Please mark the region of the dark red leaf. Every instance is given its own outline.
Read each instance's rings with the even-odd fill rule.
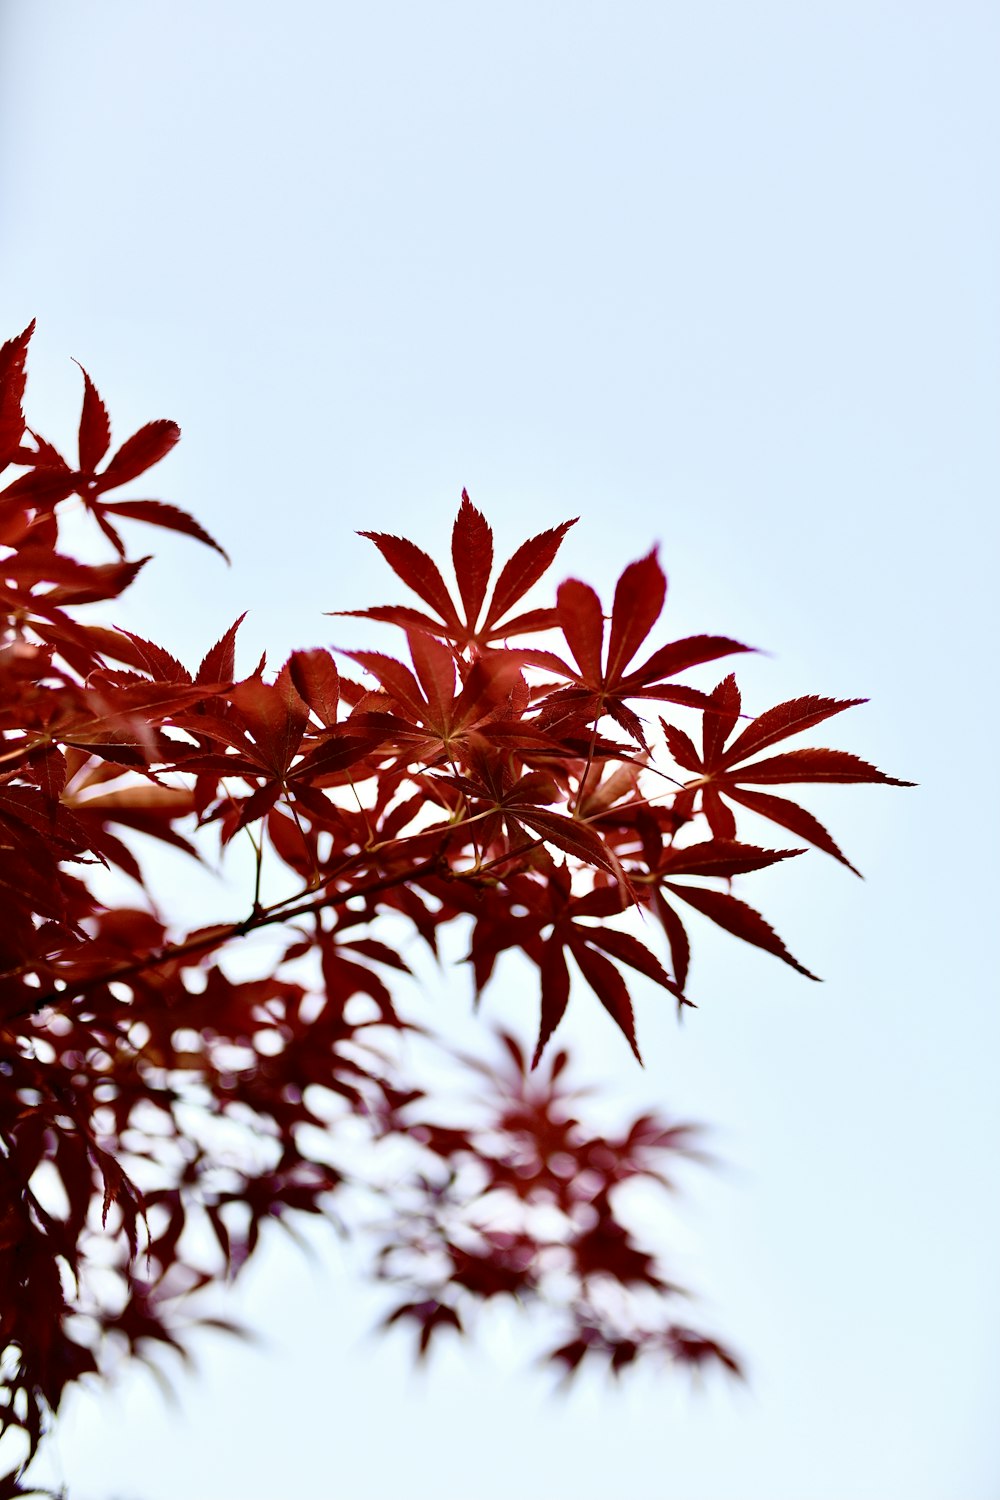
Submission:
[[[411,632],[407,638],[416,673],[430,709],[430,722],[440,728],[450,723],[455,698],[456,678],[455,660],[452,651],[428,634],[421,632]]]
[[[360,938],[340,944],[341,948],[357,951],[367,957],[404,973],[412,973],[411,969],[393,948],[373,938]]]
[[[818,976],[814,975],[793,957],[777,934],[756,910],[737,898],[717,890],[678,885],[672,882],[666,882],[666,888],[714,922],[737,937],[778,957],[809,979],[818,980]]]
[[[299,747],[307,722],[307,707],[296,695],[293,700],[278,684],[270,685],[251,677],[234,687],[229,694],[230,702],[255,742],[270,771],[279,778],[287,771]]]
[[[600,837],[588,826],[572,818],[534,808],[518,806],[515,814],[518,820],[546,841],[576,858],[606,871],[627,888],[627,883],[617,859]]]
[[[763,868],[805,852],[800,850],[769,850],[726,839],[717,838],[683,847],[672,846],[664,855],[661,868],[673,875],[700,875],[729,878]]]
[[[869,763],[851,753],[823,748],[811,748],[791,751],[756,762],[729,773],[732,780],[741,783],[759,784],[804,782],[815,783],[875,783],[898,786],[913,786],[914,783],[887,776]]]
[[[511,653],[519,663],[525,666],[535,666],[569,679],[576,680],[578,675],[565,660],[552,651],[535,648],[518,648]]]
[[[753,720],[729,746],[720,758],[720,764],[730,766],[782,739],[800,732],[850,707],[865,703],[866,699],[836,700],[813,696],[806,696],[784,702],[763,713]]]
[[[217,551],[228,563],[230,559],[227,553],[195,519],[182,509],[174,505],[155,500],[134,500],[105,504],[102,508],[103,514],[111,514],[144,522],[193,537]]]
[[[50,745],[39,754],[33,757],[30,766],[30,772],[45,796],[54,803],[60,799],[67,780],[67,768],[65,754],[55,746]]]
[[[102,493],[109,489],[126,483],[143,473],[163,458],[180,439],[180,430],[175,422],[164,420],[156,420],[145,425],[126,441],[112,458],[102,475],[98,476],[97,493]]]
[[[611,620],[608,656],[607,675],[609,682],[618,680],[660,616],[666,593],[666,578],[657,559],[655,547],[647,556],[631,564],[623,571],[616,588]]]
[[[578,934],[585,934],[587,942],[600,948],[620,962],[627,964],[676,996],[682,998],[679,987],[670,977],[656,956],[632,935],[609,927],[585,928],[576,925],[573,930]]]
[[[473,631],[484,599],[493,562],[493,543],[492,532],[483,515],[471,502],[467,493],[463,489],[461,504],[452,532],[452,555],[459,591],[465,609],[468,628]]]
[[[441,637],[448,633],[448,628],[443,623],[407,606],[380,606],[362,610],[326,612],[337,617],[364,618],[397,626],[405,630],[424,630],[437,637]],[[455,634],[457,628],[452,628],[451,634]]]
[[[716,787],[711,784],[702,788],[702,809],[714,837],[721,840],[734,840],[737,835],[737,826],[735,816],[729,806],[725,803]]]
[[[380,653],[363,651],[344,653],[376,677],[384,690],[418,722],[422,722],[427,712],[427,705],[411,672],[401,662]]]
[[[324,726],[331,727],[336,723],[339,703],[340,685],[339,673],[330,652],[320,647],[309,650],[294,651],[289,660],[291,676],[296,688],[303,700]]]
[[[617,886],[598,886],[578,897],[574,897],[569,908],[574,919],[582,917],[608,917],[619,914],[622,910],[621,892]]]
[[[685,928],[675,911],[663,898],[659,888],[655,888],[653,894],[653,906],[662,925],[669,944],[676,983],[682,990],[686,987],[690,961],[690,945]]]
[[[117,656],[117,660],[127,660],[132,665],[137,666],[155,680],[166,681],[191,682],[190,675],[181,663],[168,652],[158,645],[128,631],[118,626],[119,633],[131,643],[133,649],[128,656]]]
[[[273,808],[283,790],[278,782],[270,781],[259,787],[248,797],[233,804],[227,811],[222,820],[222,843],[226,844],[243,828],[263,817]]]
[[[554,937],[544,947],[540,965],[541,975],[541,1013],[539,1034],[531,1065],[532,1069],[537,1067],[547,1043],[564,1015],[568,1003],[570,987],[569,973],[562,947]]]
[[[703,716],[703,760],[706,767],[713,766],[719,761],[723,746],[736,725],[741,707],[741,698],[734,674],[729,674],[710,694],[710,707],[706,707]]]
[[[673,1358],[680,1364],[698,1369],[711,1362],[720,1364],[738,1379],[743,1379],[743,1370],[738,1358],[721,1344],[692,1330],[675,1326],[668,1330],[667,1343]]]
[[[529,773],[519,779],[508,803],[513,806],[524,804],[550,804],[560,799],[561,795],[560,790],[552,776],[545,772],[538,771]]]
[[[196,683],[231,683],[235,676],[235,640],[239,627],[247,615],[244,611],[206,655],[201,664],[195,679]]]
[[[24,501],[39,507],[51,507],[72,495],[78,487],[79,482],[76,474],[60,461],[59,465],[40,465],[12,482],[0,494],[1,513],[5,516],[9,513],[15,501]]]
[[[787,829],[832,856],[860,877],[860,872],[851,864],[822,824],[810,813],[792,801],[769,793],[751,792],[740,786],[726,784],[726,795],[761,816]]]
[[[292,784],[297,780],[315,783],[326,777],[335,775],[357,764],[384,742],[386,735],[362,730],[352,733],[350,723],[340,726],[340,732],[307,752],[290,773],[289,779]]]
[[[575,960],[584,978],[622,1032],[637,1060],[643,1063],[636,1042],[631,1000],[627,986],[619,971],[612,962],[580,941],[573,941],[570,946]]]
[[[116,598],[122,594],[150,559],[148,555],[137,560],[78,567],[78,582],[62,584],[48,591],[44,596],[46,604],[79,604]],[[40,607],[37,595],[35,607]]]
[[[522,634],[538,632],[558,628],[557,612],[552,608],[538,608],[529,610],[502,622],[502,626],[495,632],[496,637],[501,635],[505,638]]]
[[[25,372],[27,349],[35,327],[34,318],[21,334],[5,342],[0,348],[0,471],[16,457],[25,428],[22,404],[26,378]]]
[[[584,1359],[591,1350],[591,1346],[584,1338],[577,1338],[551,1351],[546,1357],[548,1362],[563,1365],[567,1376],[571,1375],[577,1370]]]
[[[572,579],[561,584],[557,592],[557,612],[560,625],[586,684],[597,687],[603,680],[602,658],[603,654],[604,619],[599,597],[589,585]]]
[[[492,626],[499,624],[505,615],[543,575],[551,564],[568,529],[577,522],[575,518],[531,538],[521,545],[503,567],[498,578],[488,610],[486,624]]]
[[[398,1308],[385,1319],[384,1326],[388,1327],[403,1317],[416,1321],[421,1327],[418,1348],[420,1357],[426,1355],[433,1335],[444,1327],[452,1327],[461,1333],[462,1325],[459,1315],[455,1309],[436,1300],[431,1300],[418,1304],[407,1304]]]
[[[699,772],[703,769],[701,758],[693,742],[688,735],[675,726],[669,724],[661,718],[660,722],[668,748],[676,763],[684,769]]]
[[[620,691],[626,696],[631,696],[633,687],[644,687],[672,676],[693,666],[703,664],[729,654],[750,652],[754,649],[729,638],[719,636],[702,635],[678,640],[657,650],[642,667],[628,675],[620,684]]]
[[[363,531],[358,534],[372,541],[400,579],[428,604],[439,612],[442,620],[453,626],[460,624],[450,595],[438,568],[431,557],[409,540],[382,533]]]
[[[107,411],[86,369],[77,362],[84,379],[84,393],[78,435],[79,467],[83,473],[92,473],[105,455],[110,444],[111,429]]]

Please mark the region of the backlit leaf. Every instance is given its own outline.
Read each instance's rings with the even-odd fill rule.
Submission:
[[[557,608],[560,627],[587,683],[599,684],[603,676],[602,657],[603,651],[604,620],[599,597],[589,585],[571,579],[560,585],[557,595]]]
[[[822,824],[809,812],[787,799],[768,793],[748,791],[744,786],[727,785],[727,795],[752,811],[787,829],[832,856],[860,877],[860,872],[851,864]]]
[[[235,640],[239,628],[246,616],[244,611],[205,656],[198,670],[195,681],[201,683],[231,682],[235,676]]]
[[[317,717],[322,724],[329,727],[336,723],[339,703],[340,681],[336,665],[329,651],[319,648],[292,652],[289,663],[292,680],[302,699]]]
[[[145,425],[129,438],[114,455],[101,476],[98,477],[97,492],[102,493],[109,489],[126,483],[142,474],[162,459],[180,439],[180,430],[175,422],[163,420],[158,420]]]
[[[911,782],[903,781],[886,775],[861,758],[847,752],[822,748],[792,750],[742,767],[732,777],[741,783],[762,784],[801,782],[872,783],[899,786],[913,786]]]
[[[439,570],[431,557],[409,540],[382,533],[362,531],[358,534],[372,541],[397,575],[426,603],[437,610],[444,621],[457,626],[458,622],[451,598]]]
[[[493,561],[493,543],[492,532],[483,515],[471,502],[467,493],[463,490],[461,504],[452,534],[452,556],[459,590],[470,629],[474,629],[485,596]]]
[[[561,945],[550,941],[545,947],[541,963],[541,1014],[539,1034],[531,1065],[533,1069],[537,1067],[547,1043],[564,1015],[568,1003],[570,988],[569,972]]]
[[[519,547],[501,570],[494,589],[487,616],[487,625],[499,624],[508,612],[543,575],[551,564],[568,529],[577,522],[574,518],[531,538]]]
[[[607,671],[609,679],[614,680],[622,674],[648,635],[661,613],[666,595],[666,579],[657,559],[655,547],[647,556],[631,564],[623,571],[616,588],[611,620]]]
[[[110,442],[111,429],[107,411],[87,371],[79,364],[84,380],[84,392],[78,436],[79,465],[82,472],[92,473],[107,452]]]
[[[757,911],[746,903],[728,894],[712,889],[678,885],[668,880],[666,888],[714,922],[737,937],[778,957],[805,976],[814,980],[819,979],[796,960],[789,952],[777,934]]]
[[[156,500],[133,500],[102,505],[102,513],[136,520],[193,537],[218,552],[226,561],[230,561],[228,554],[194,518],[177,506]]]
[[[642,1062],[636,1040],[631,999],[627,986],[619,971],[611,961],[581,942],[575,942],[570,946],[573,956],[583,976],[625,1037],[638,1062]]]
[[[850,707],[863,704],[866,699],[836,700],[813,696],[805,696],[782,703],[763,713],[753,720],[729,746],[721,758],[721,764],[731,765],[763,749],[779,740],[800,732]]]

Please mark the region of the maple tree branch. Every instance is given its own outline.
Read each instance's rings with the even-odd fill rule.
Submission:
[[[4,1018],[4,1023],[23,1018],[111,983],[126,980],[179,959],[215,948],[267,926],[284,923],[298,917],[347,904],[350,900],[371,895],[418,879],[439,868],[439,857],[435,856],[420,866],[381,878],[365,886],[323,895],[290,907],[282,904],[257,910],[244,919],[208,930],[179,943],[156,950],[137,959],[116,965],[73,983],[66,982],[64,988],[39,995],[29,1007],[10,1012]]]
[[[244,829],[249,839],[254,852],[255,868],[255,875],[253,905],[252,909],[255,913],[260,910],[260,900],[263,858],[263,832],[259,843],[248,825]]]
[[[302,842],[304,851],[307,856],[312,867],[312,871],[309,881],[309,889],[314,889],[319,883],[319,873],[315,851],[311,848],[294,800],[289,794],[287,785],[284,790],[283,800],[289,811],[294,821]]]
[[[259,929],[346,904],[352,899],[378,894],[383,891],[413,881],[440,868],[440,855],[436,854],[422,865],[401,871],[394,876],[383,876],[367,885],[301,900],[303,892],[263,908],[256,905],[259,894],[259,867],[254,909],[246,918],[207,930],[180,943],[170,945],[87,977],[58,990],[40,994],[30,1005],[8,1013],[4,1018],[4,1023],[36,1015],[42,1010],[115,982],[126,980],[185,957],[219,947]],[[426,837],[426,829],[365,851],[369,856],[385,848],[395,849],[409,838]],[[497,858],[487,868],[503,863],[535,847],[533,843],[520,846]],[[492,816],[493,808],[463,818],[456,828]],[[482,868],[467,872],[450,871],[455,879],[467,874],[481,875]],[[326,880],[341,878],[343,869]],[[259,847],[250,835],[256,852]]]
[[[537,841],[527,841],[498,856],[485,864],[475,866],[471,871],[458,873],[474,874],[480,876],[498,866],[506,863],[513,859],[530,852],[539,846]]]

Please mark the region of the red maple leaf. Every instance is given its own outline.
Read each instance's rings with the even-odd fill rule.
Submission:
[[[573,684],[546,694],[545,721],[589,722],[610,714],[643,748],[647,744],[642,722],[628,700],[652,699],[701,708],[707,702],[704,692],[670,683],[669,679],[692,666],[752,649],[728,637],[704,635],[685,638],[658,648],[638,668],[630,665],[661,614],[668,584],[655,550],[625,568],[616,587],[606,654],[605,649],[605,619],[599,597],[591,586],[576,579],[567,580],[558,588],[556,617],[576,663],[575,668],[553,652],[530,649],[521,653],[526,663],[553,670]]]
[[[517,634],[549,628],[556,623],[553,609],[539,609],[509,617],[509,612],[549,568],[567,530],[576,520],[567,521],[525,541],[501,568],[484,615],[480,618],[493,566],[493,539],[491,529],[464,489],[452,536],[452,555],[461,606],[459,611],[435,561],[411,541],[383,533],[363,531],[358,534],[374,542],[395,573],[437,614],[433,617],[407,606],[380,606],[364,610],[334,612],[398,625],[409,631],[423,631],[452,643],[457,651],[477,650]]]
[[[716,838],[731,839],[736,836],[736,820],[725,799],[750,809],[826,852],[857,873],[823,825],[813,815],[793,801],[768,793],[748,790],[748,786],[805,783],[873,783],[911,787],[914,783],[887,776],[869,763],[848,752],[823,748],[798,749],[744,764],[747,758],[866,699],[836,700],[811,695],[783,702],[756,717],[726,746],[740,716],[741,698],[734,676],[730,675],[713,690],[704,716],[701,754],[686,733],[660,720],[668,747],[680,768],[698,773],[675,801],[673,810],[689,817],[699,803]]]
[[[180,438],[180,428],[173,421],[159,420],[145,424],[117,449],[100,473],[98,467],[110,448],[111,430],[107,410],[87,371],[80,365],[85,384],[78,433],[78,467],[71,466],[53,446],[33,432],[35,450],[19,448],[15,461],[29,466],[29,472],[12,482],[0,496],[0,527],[28,507],[47,513],[72,494],[79,495],[121,557],[125,556],[125,547],[111,518],[134,519],[191,536],[217,551],[228,561],[228,555],[194,517],[178,507],[158,500],[144,499],[110,502],[101,499],[104,494],[137,478],[166,456]]]

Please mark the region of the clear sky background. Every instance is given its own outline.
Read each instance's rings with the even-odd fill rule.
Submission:
[[[233,553],[232,571],[196,544],[149,534],[158,554],[116,617],[193,661],[246,606],[243,663],[308,644],[361,644],[360,626],[321,613],[402,597],[357,527],[407,532],[442,552],[463,484],[506,542],[579,514],[559,564],[610,594],[619,569],[658,539],[672,584],[665,629],[727,632],[773,651],[739,669],[748,708],[809,691],[873,700],[812,738],[858,752],[921,789],[837,788],[810,801],[866,877],[865,883],[815,852],[746,886],[822,987],[723,936],[697,931],[692,990],[701,1007],[680,1030],[658,994],[638,997],[645,1072],[582,996],[566,1030],[612,1098],[708,1121],[728,1170],[691,1179],[672,1266],[705,1295],[698,1314],[747,1354],[749,1388],[640,1374],[613,1390],[595,1378],[554,1402],[522,1323],[499,1315],[478,1347],[448,1350],[415,1377],[404,1340],[366,1337],[378,1309],[329,1235],[314,1266],[277,1241],[235,1300],[267,1340],[257,1352],[206,1338],[172,1412],[143,1371],[69,1405],[51,1457],[75,1500],[272,1500],[273,1496],[494,1500],[516,1493],[572,1500],[992,1500],[1000,1491],[1000,1349],[995,681],[1000,283],[996,6],[971,0],[784,0],[453,3],[7,0],[0,35],[3,335],[40,318],[32,366],[35,421],[57,443],[73,433],[82,359],[106,396],[120,438],[148,417],[176,417],[186,436],[150,490],[195,512]],[[461,981],[426,1002],[441,1024],[464,1025]],[[486,1014],[530,1021],[530,1003],[499,986]]]

